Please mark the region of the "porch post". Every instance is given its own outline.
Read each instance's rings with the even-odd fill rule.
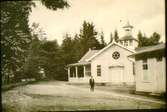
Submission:
[[[83,68],[83,72],[85,73],[83,73],[85,78],[86,74],[86,66],[84,64]]]
[[[75,67],[76,73],[76,78],[78,78],[78,67],[77,66]]]
[[[70,77],[70,67],[68,67],[68,81]]]

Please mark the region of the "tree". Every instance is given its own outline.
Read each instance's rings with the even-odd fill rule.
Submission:
[[[80,44],[81,42],[81,40],[78,34],[75,34],[73,41],[73,46],[74,44],[73,48],[75,53],[74,52],[75,56],[75,62],[77,62],[82,56],[81,52],[82,48],[82,45]],[[77,49],[77,50],[76,51],[76,49]]]
[[[28,51],[28,57],[26,59],[24,66],[24,76],[21,77],[24,78],[34,78],[38,80],[39,79],[40,79],[39,69],[40,67],[40,63],[39,63],[41,59],[39,55],[41,49],[40,49],[42,42],[37,38],[36,38],[31,42],[30,49]]]
[[[45,7],[46,5],[46,8],[53,10],[62,9],[66,7],[69,7],[69,3],[68,5],[67,1],[63,0],[41,0],[41,2]]]
[[[161,36],[157,33],[155,32],[149,37],[151,38],[146,37],[146,35],[142,35],[141,31],[139,31],[137,37],[138,35],[138,40],[139,42],[138,47],[148,46],[155,45],[159,44],[160,42],[159,43],[160,37]]]
[[[45,32],[40,28],[39,29],[39,24],[35,23],[33,23],[30,30],[31,32],[32,37],[32,41],[29,48],[28,53],[28,57],[26,59],[24,66],[24,76],[21,77],[24,78],[34,78],[38,80],[41,79],[40,73],[39,73],[41,69],[41,63],[40,63],[42,59],[40,55],[41,49],[42,44],[46,42],[46,40],[44,36],[45,36]]]
[[[105,33],[101,32],[100,37],[101,41],[100,39],[100,48],[102,49],[103,48],[107,45],[104,39],[104,34]]]
[[[60,54],[60,46],[59,48],[58,44],[56,40],[52,41],[47,41],[41,44],[40,48],[40,52],[39,54],[40,58],[40,62],[39,63],[42,69],[43,67],[46,74],[46,77],[49,79],[56,79],[61,78],[58,76],[62,75],[60,73],[61,68],[63,71],[62,65],[60,64],[64,64],[62,62],[62,58]]]
[[[138,39],[138,47],[141,47],[142,46],[143,36],[140,30],[137,35]]]
[[[115,30],[114,33],[114,38],[117,43],[119,38],[117,30]]]
[[[151,45],[155,45],[159,44],[160,36],[160,34],[159,34],[155,32],[154,32],[149,39],[149,44]]]
[[[91,23],[84,21],[82,27],[81,31],[80,29],[80,35],[79,33],[80,39],[80,43],[81,41],[80,45],[81,43],[82,48],[81,52],[82,56],[87,52],[89,48],[96,49],[100,49],[100,44],[98,40],[97,39],[97,31],[95,29],[95,25],[94,27],[93,23]]]
[[[76,50],[74,48],[74,43],[72,39],[69,35],[70,34],[66,34],[64,38],[63,42],[61,46],[61,48],[63,51],[63,53],[64,61],[66,65],[72,63],[73,63],[77,60],[75,60],[75,55],[74,57],[75,53]]]
[[[110,36],[110,42],[108,43],[112,43],[113,39],[113,36],[111,31]]]
[[[32,38],[29,27],[28,22],[28,18],[29,14],[31,11],[32,6],[35,6],[35,3],[32,1],[4,1],[0,3],[1,7],[1,17],[0,21],[1,25],[1,52],[2,56],[1,58],[2,64],[1,62],[2,71],[3,83],[9,83],[11,78],[13,78],[13,81],[18,81],[17,76],[23,72],[23,65],[28,55],[27,52],[31,42],[32,42]],[[59,0],[53,1],[52,2],[48,0],[41,0],[42,4],[46,6],[46,7],[50,9],[55,10],[58,8],[62,8],[67,7],[69,6],[67,2],[63,0]]]
[[[25,58],[27,54],[28,47],[31,42],[31,35],[28,26],[28,17],[29,13],[31,10],[31,5],[34,4],[30,1],[8,1],[4,2],[1,2],[1,21],[0,19],[1,27],[1,52],[2,56],[1,58],[2,64],[1,62],[2,72],[1,71],[3,78],[4,79],[8,82],[5,83],[9,83],[11,82],[10,80],[12,77],[13,81],[18,81],[17,76],[19,73],[20,75],[23,70],[22,66],[25,61]]]

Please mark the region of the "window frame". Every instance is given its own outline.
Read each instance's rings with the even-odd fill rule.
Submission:
[[[124,46],[128,46],[128,41],[126,39],[124,42]]]
[[[129,40],[129,46],[133,46],[133,41],[131,40]]]
[[[70,78],[75,78],[76,76],[76,68],[73,66],[74,67],[70,67]]]
[[[150,77],[148,73],[148,59],[143,59],[142,62],[142,68],[143,72],[142,79],[144,83],[149,83],[150,81]]]
[[[96,68],[97,72],[97,76],[100,77],[101,75],[101,65],[97,65],[96,67],[98,68]]]
[[[161,55],[160,57],[156,57],[156,61],[158,62],[162,62],[163,58]]]
[[[142,69],[144,70],[148,70],[148,66],[147,59],[143,59],[145,60],[142,60]]]

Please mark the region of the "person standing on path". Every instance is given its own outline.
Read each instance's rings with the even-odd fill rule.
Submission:
[[[90,91],[94,91],[94,88],[95,82],[93,78],[93,76],[91,76],[91,78],[89,80],[90,87]]]

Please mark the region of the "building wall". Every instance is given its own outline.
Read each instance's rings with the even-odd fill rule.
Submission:
[[[166,62],[164,56],[162,60],[163,61],[157,62],[156,58],[151,58],[147,60],[148,66],[147,74],[148,74],[149,79],[148,81],[144,81],[143,78],[143,70],[142,66],[143,64],[142,60],[140,60],[136,61],[135,66],[136,70],[135,68],[136,76],[135,78],[136,82],[136,91],[152,92],[154,93],[165,92],[166,90],[165,91],[166,85],[166,72],[165,74],[166,70],[165,63]]]
[[[129,60],[127,56],[133,53],[129,51],[116,45],[114,45],[112,46],[102,53],[96,57],[91,61],[91,68],[92,68],[91,70],[92,74],[94,77],[97,83],[98,82],[105,82],[112,83],[110,79],[109,75],[111,75],[111,71],[109,67],[110,66],[116,64],[120,65],[119,64],[124,66],[123,73],[123,81],[128,84],[134,84],[134,83],[133,66],[131,61]],[[113,59],[112,55],[114,51],[118,51],[120,54],[120,58],[116,60],[114,59]],[[101,76],[97,76],[97,65],[101,65]],[[121,81],[120,83],[122,83]]]
[[[135,49],[138,45],[138,41],[133,41],[133,49]]]
[[[78,78],[74,77],[76,78],[69,78],[69,80],[67,81],[74,83],[89,83],[89,81],[90,77],[86,77]]]

